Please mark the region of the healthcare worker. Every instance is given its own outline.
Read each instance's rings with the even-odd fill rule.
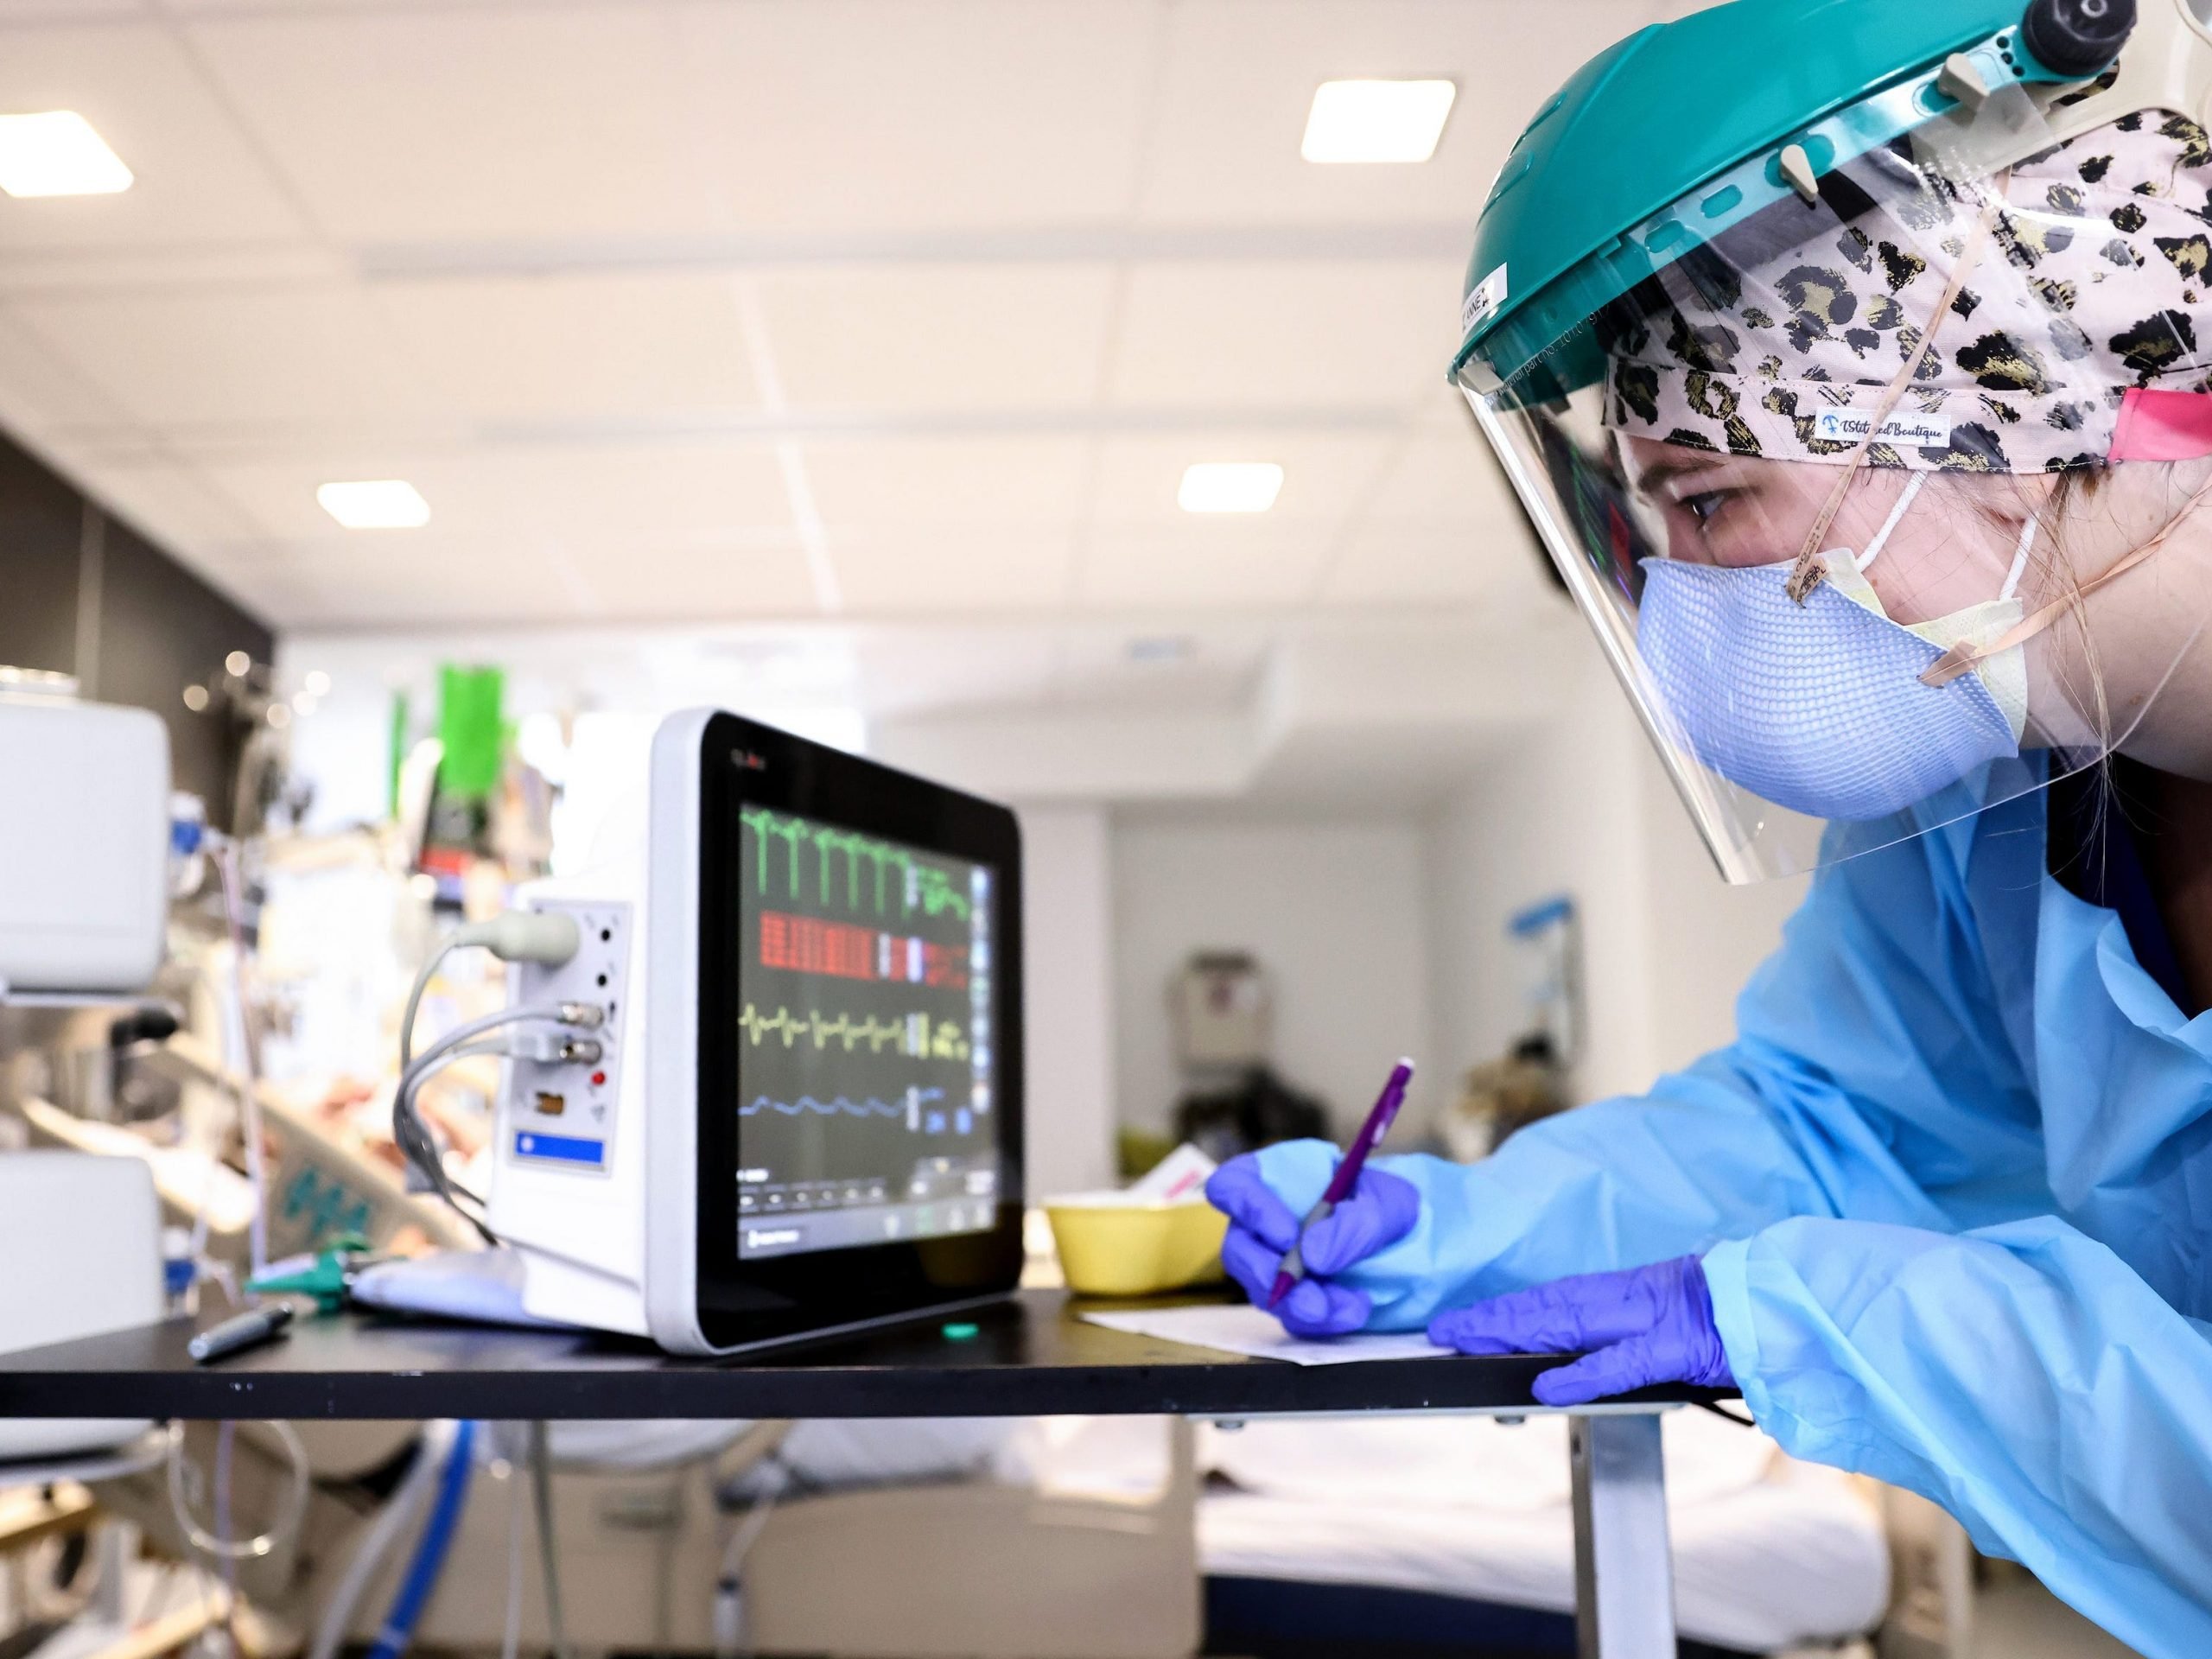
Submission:
[[[1660,1382],[1733,1385],[1790,1454],[1871,1474],[1929,1497],[2118,1637],[2157,1659],[2212,1654],[2212,37],[2181,1],[1938,0],[1744,0],[1646,30],[1597,57],[1541,110],[1505,162],[1479,220],[1455,375],[1726,876],[1814,869],[1809,896],[1738,1005],[1738,1038],[1638,1098],[1593,1104],[1523,1131],[1480,1165],[1381,1158],[1301,1248],[1306,1274],[1278,1310],[1300,1334],[1421,1328],[1462,1351],[1575,1355],[1536,1382],[1541,1400],[1567,1404]],[[1224,1166],[1209,1193],[1232,1217],[1226,1263],[1261,1298],[1337,1154],[1298,1141]]]

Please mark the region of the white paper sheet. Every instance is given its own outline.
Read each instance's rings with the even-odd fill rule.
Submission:
[[[1359,1333],[1323,1342],[1290,1337],[1273,1316],[1249,1304],[1230,1306],[1204,1305],[1154,1309],[1085,1312],[1081,1317],[1090,1322],[1130,1333],[1249,1357],[1279,1359],[1306,1365],[1338,1363],[1358,1361],[1446,1357],[1451,1351],[1432,1345],[1422,1333]]]

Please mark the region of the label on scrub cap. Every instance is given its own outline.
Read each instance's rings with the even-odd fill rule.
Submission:
[[[1951,442],[1952,423],[1948,418],[1916,414],[1893,413],[1884,421],[1875,437],[1878,442],[1912,448],[1948,448]],[[1872,412],[1848,409],[1823,409],[1815,415],[1815,434],[1821,441],[1857,443],[1868,438]]]
[[[1507,298],[1507,266],[1502,263],[1466,294],[1463,302],[1461,318],[1463,336],[1488,320]]]

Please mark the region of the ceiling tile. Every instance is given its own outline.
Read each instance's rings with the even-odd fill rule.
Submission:
[[[0,23],[11,26],[27,23],[81,23],[92,18],[143,17],[148,9],[144,0],[0,0]]]
[[[210,15],[186,25],[235,106],[336,236],[359,241],[595,237],[712,230],[715,222],[692,165],[693,146],[679,107],[674,35],[659,7],[550,5]]]
[[[807,559],[796,545],[732,546],[683,551],[643,550],[626,560],[601,557],[575,561],[583,582],[594,597],[594,614],[603,618],[665,620],[692,624],[727,618],[791,617],[816,615],[818,607]]]
[[[1052,630],[1042,628],[927,628],[913,629],[864,629],[855,639],[862,702],[872,716],[888,716],[995,703],[1027,703],[1040,699],[1049,689],[1058,651]]]
[[[1550,586],[1542,567],[1545,556],[1525,529],[1517,524],[1487,529],[1433,521],[1377,519],[1363,524],[1346,537],[1320,589],[1324,601],[1351,603],[1521,603]]]
[[[1309,599],[1323,572],[1331,544],[1325,534],[1314,527],[1224,519],[1186,526],[1099,529],[1091,534],[1081,571],[1080,593],[1083,602],[1096,607],[1135,608],[1187,606],[1210,607],[1273,607],[1294,605]]]
[[[617,587],[641,559],[735,558],[796,548],[780,476],[764,445],[696,443],[564,447],[446,454],[364,451],[346,460],[221,464],[207,472],[276,537],[308,558],[372,551],[404,559],[445,559],[461,566],[481,560],[526,569],[541,559],[554,580],[573,567],[596,586]],[[315,503],[315,486],[334,477],[402,477],[415,484],[431,505],[431,520],[419,530],[353,532],[340,530]]]
[[[1264,433],[1224,429],[1216,432],[1112,436],[1100,441],[1093,521],[1099,525],[1163,526],[1203,531],[1217,527],[1252,526],[1263,534],[1274,527],[1319,528],[1325,535],[1357,507],[1388,454],[1388,439],[1381,435],[1291,431]],[[1257,515],[1192,515],[1177,505],[1177,492],[1185,467],[1198,461],[1264,461],[1283,466],[1284,483],[1273,509]]]
[[[1133,275],[1109,390],[1116,404],[1227,406],[1408,406],[1443,377],[1455,346],[1461,271],[1453,264],[1427,261],[1199,264],[1141,266]]]
[[[458,561],[431,550],[361,546],[296,560],[261,587],[295,610],[294,626],[359,626],[373,622],[438,625],[494,619],[505,622],[573,622],[590,614],[590,596],[538,578],[541,569],[484,556]]]
[[[1410,439],[1386,468],[1370,510],[1379,518],[1435,520],[1455,524],[1521,527],[1522,517],[1510,485],[1488,449],[1487,442],[1467,423],[1459,433],[1422,432]]]
[[[684,5],[678,14],[698,137],[732,229],[838,229],[868,235],[918,227],[963,229],[1094,222],[1126,214],[1135,190],[1154,28],[1160,8],[1146,0],[767,0],[767,3]]]
[[[1265,657],[1271,632],[1262,626],[1227,626],[1205,623],[1191,627],[1128,628],[1072,627],[1065,631],[1055,691],[1060,701],[1093,704],[1149,706],[1160,704],[1218,706],[1234,702],[1245,696]]]
[[[137,419],[170,427],[212,423],[267,424],[291,430],[324,430],[423,418],[435,410],[432,395],[397,357],[391,332],[359,289],[339,285],[93,294],[83,297],[21,299],[14,308],[41,336]]]
[[[518,279],[493,278],[380,283],[372,292],[398,334],[454,409],[479,420],[521,423],[680,417],[758,405],[758,394],[742,349],[729,283],[721,276],[689,274],[569,274]]]
[[[1071,588],[1075,535],[1070,526],[986,522],[968,525],[934,523],[925,528],[890,528],[868,531],[831,531],[832,557],[847,611],[857,613],[1055,609],[1065,604]]]
[[[84,116],[134,173],[131,188],[113,195],[18,200],[0,195],[0,252],[132,246],[171,248],[303,237],[308,231],[171,35],[161,25],[112,22],[87,27],[10,28],[0,41],[0,111],[73,109]]]
[[[832,438],[810,441],[803,448],[807,474],[821,518],[831,524],[886,526],[988,523],[1074,524],[1084,514],[1088,441],[1078,437],[1050,435],[1037,437]]]
[[[1545,0],[1541,5],[1460,0],[1192,0],[1173,9],[1159,118],[1140,213],[1152,219],[1200,223],[1232,214],[1247,221],[1351,224],[1428,220],[1471,226],[1499,163],[1539,105],[1594,52],[1649,22],[1649,0]],[[1313,91],[1325,79],[1449,76],[1460,89],[1434,158],[1420,165],[1317,165],[1303,162],[1299,149]]]
[[[759,283],[768,335],[788,401],[797,408],[920,410],[1081,405],[1096,396],[1114,277],[1105,266],[1026,264],[979,267],[908,266],[894,269],[816,270],[772,275]]]
[[[13,434],[24,436],[58,424],[79,429],[128,430],[132,423],[114,398],[89,380],[77,366],[67,361],[48,341],[5,309],[0,308],[0,416]]]

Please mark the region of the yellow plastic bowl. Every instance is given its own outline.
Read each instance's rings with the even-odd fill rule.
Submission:
[[[1077,1197],[1045,1202],[1069,1288],[1081,1294],[1107,1296],[1145,1295],[1217,1281],[1223,1276],[1220,1255],[1228,1218],[1208,1204],[1188,1202],[1149,1205],[1089,1201]]]

